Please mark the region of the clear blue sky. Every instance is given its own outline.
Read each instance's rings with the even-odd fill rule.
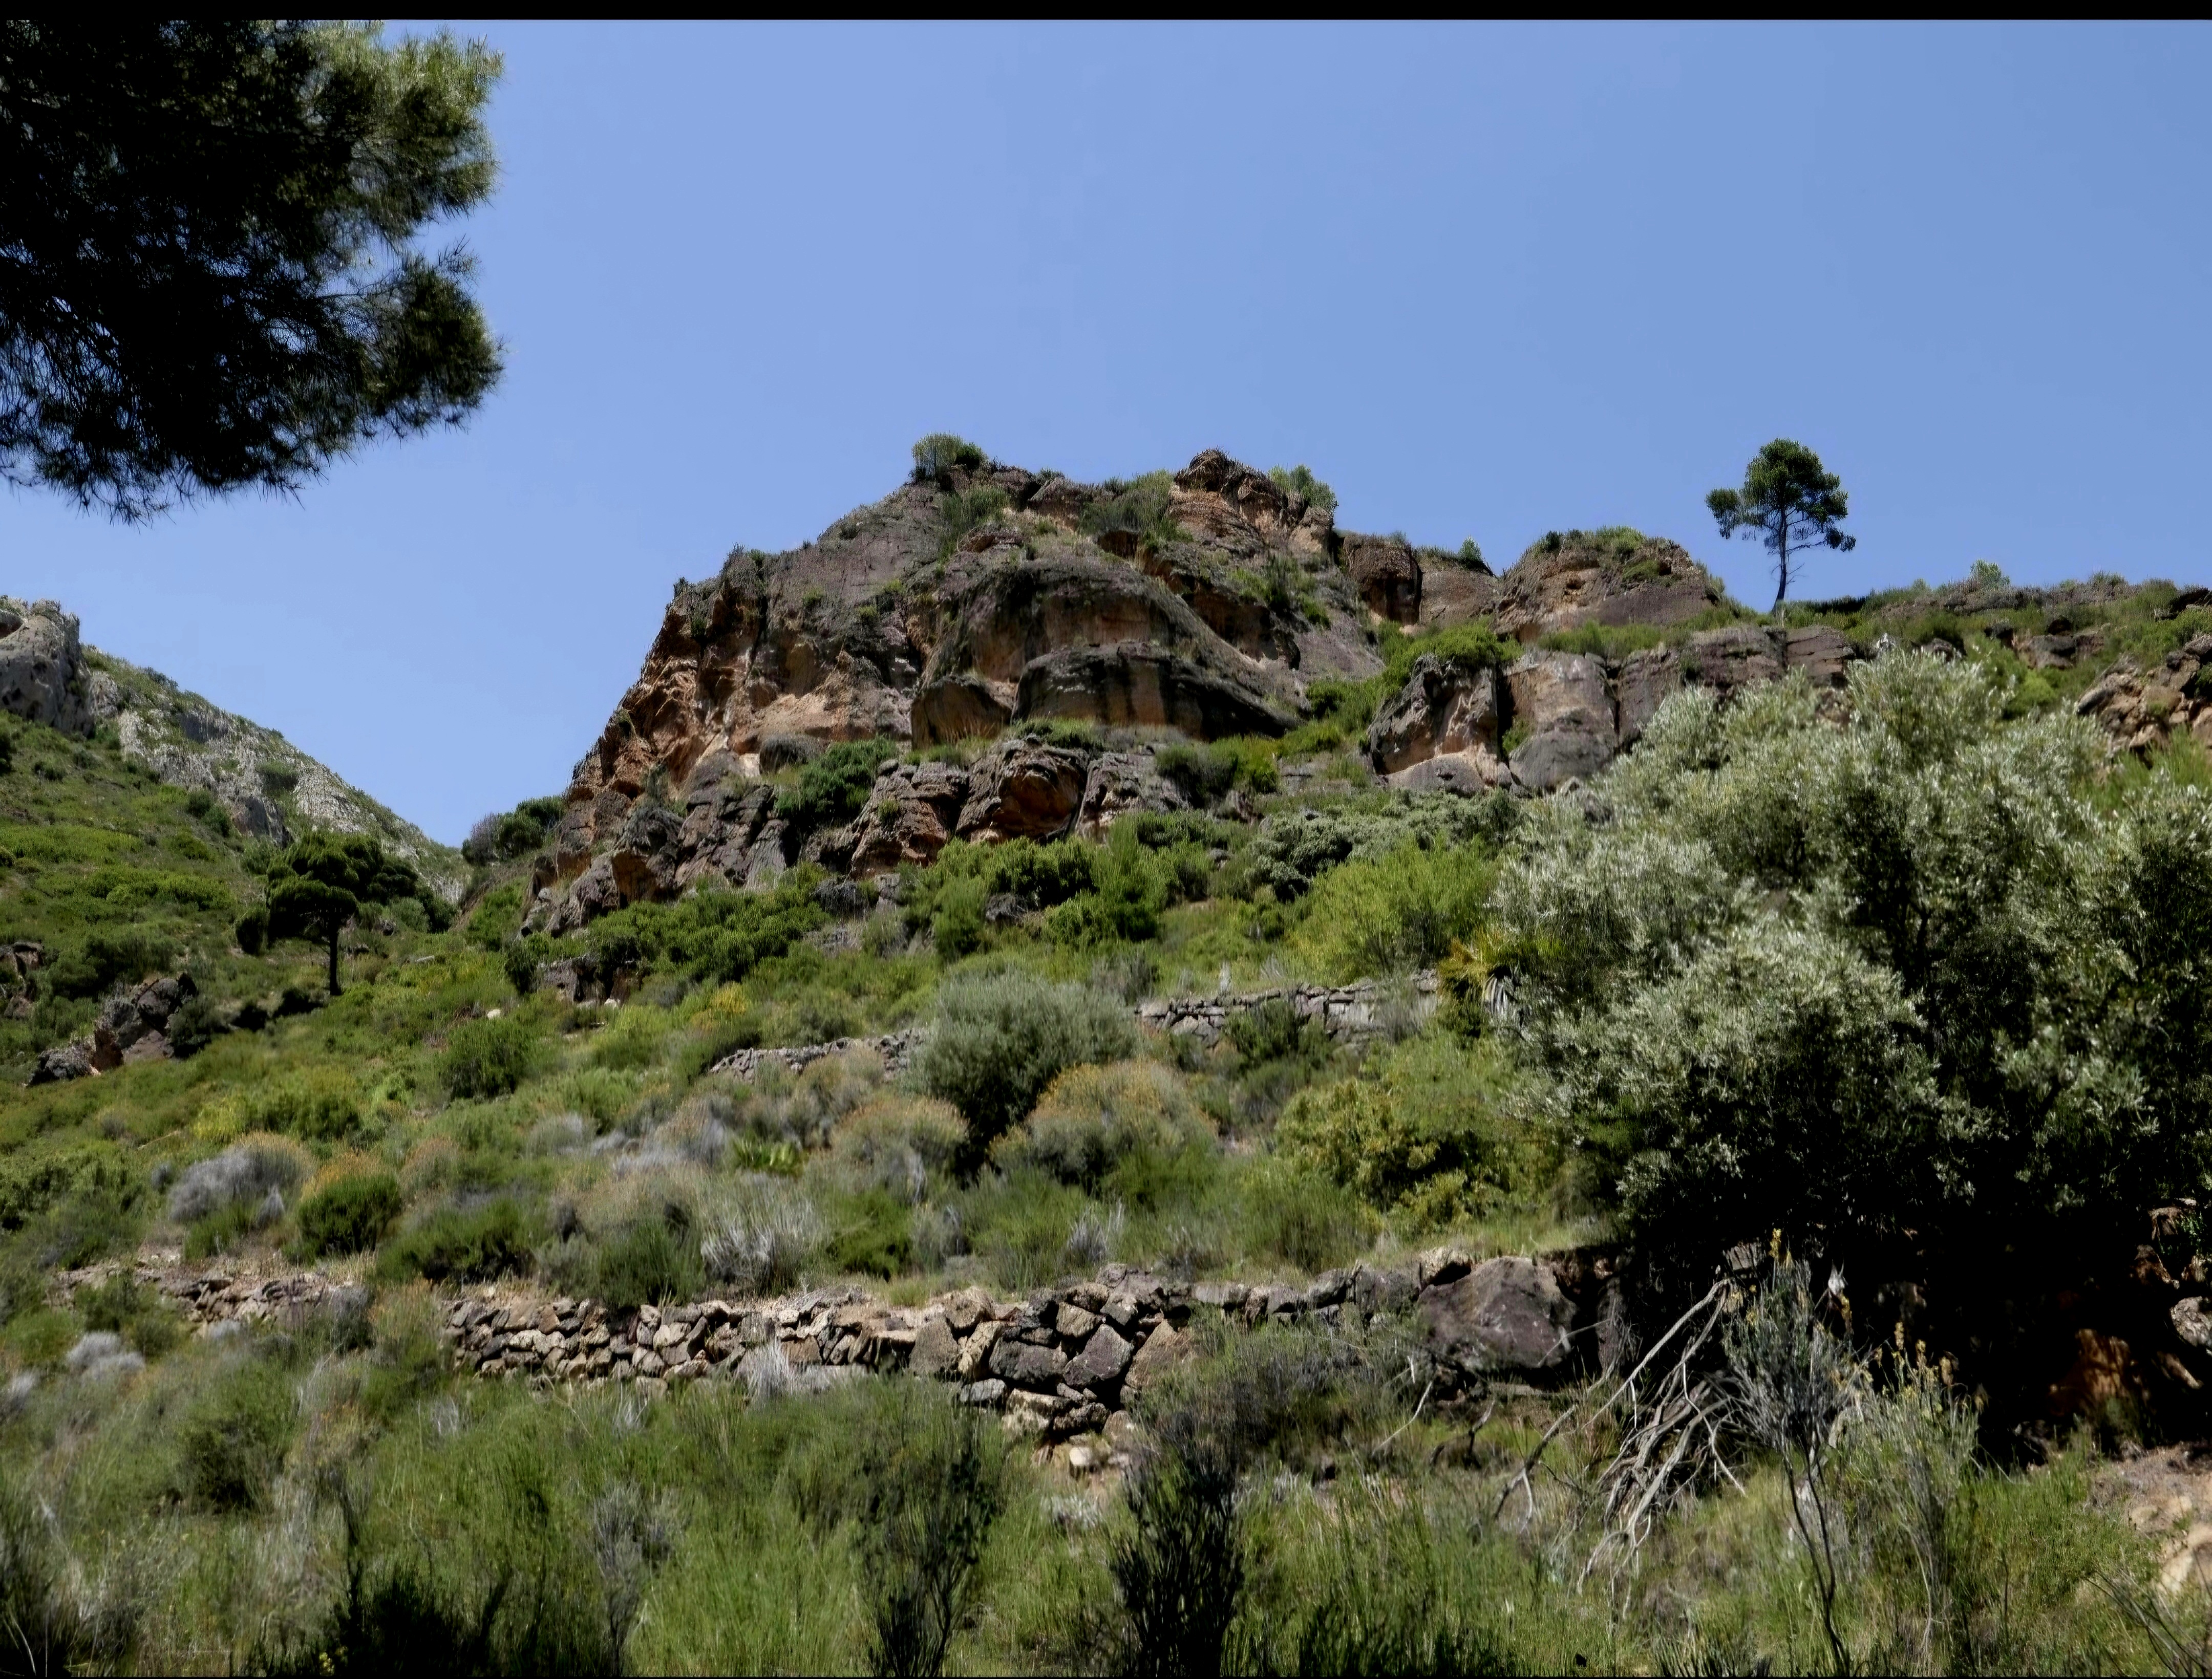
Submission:
[[[369,451],[291,501],[243,497],[123,529],[29,492],[0,498],[0,591],[62,598],[94,641],[275,728],[440,837],[457,840],[478,813],[559,788],[637,668],[676,577],[710,574],[731,545],[793,545],[896,483],[916,434],[952,428],[1009,460],[1089,477],[1180,464],[1208,445],[1259,465],[1307,461],[1340,492],[1340,524],[1453,545],[1471,534],[1500,567],[1546,529],[1623,522],[1679,538],[1755,605],[1771,599],[1759,549],[1717,540],[1701,499],[1778,433],[1814,446],[1851,491],[1857,551],[1814,567],[1811,595],[1955,576],[1984,556],[2024,581],[2090,573],[2212,579],[2202,488],[2208,434],[2208,32],[2203,27],[835,27],[501,25],[482,28],[507,61],[491,118],[506,173],[495,201],[464,225],[509,373],[465,432]]]

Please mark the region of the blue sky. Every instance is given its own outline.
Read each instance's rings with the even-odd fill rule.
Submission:
[[[1680,539],[1754,605],[1771,599],[1760,549],[1717,539],[1701,499],[1776,434],[1811,443],[1850,490],[1858,549],[1815,564],[1809,595],[1958,576],[1978,556],[2038,582],[2100,570],[2212,581],[2200,485],[2208,439],[2207,32],[2203,27],[663,27],[500,25],[480,27],[507,61],[491,118],[506,173],[496,199],[463,226],[510,372],[466,431],[366,452],[290,501],[244,496],[124,529],[34,493],[0,495],[0,591],[62,598],[94,641],[275,728],[437,835],[456,841],[481,812],[560,787],[637,668],[676,578],[710,574],[732,545],[790,546],[896,483],[922,431],[956,429],[1006,459],[1091,477],[1176,465],[1209,445],[1259,465],[1307,461],[1340,492],[1339,524],[1452,545],[1472,535],[1500,568],[1546,529],[1623,522]]]

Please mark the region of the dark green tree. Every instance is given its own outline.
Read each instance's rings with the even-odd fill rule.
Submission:
[[[365,907],[421,894],[422,886],[411,866],[386,852],[380,842],[370,836],[313,834],[288,849],[271,877],[268,908],[269,936],[300,939],[324,944],[328,953],[328,991],[333,997],[340,995],[338,938],[344,926]]]
[[[1745,482],[1741,489],[1716,488],[1705,499],[1723,536],[1758,536],[1774,556],[1778,588],[1773,610],[1780,613],[1792,578],[1792,555],[1817,546],[1845,552],[1855,547],[1856,538],[1838,527],[1847,514],[1847,495],[1836,475],[1826,472],[1815,452],[1791,439],[1778,439],[1766,444],[1747,466]]]
[[[501,68],[495,52],[447,35],[385,45],[374,26],[295,21],[118,20],[76,14],[0,21],[0,477],[50,488],[134,519],[185,498],[250,486],[292,490],[362,442],[458,422],[483,399],[501,371],[500,350],[469,288],[474,262],[459,244],[427,251],[417,241],[429,222],[466,211],[490,193],[496,164],[481,114]]]

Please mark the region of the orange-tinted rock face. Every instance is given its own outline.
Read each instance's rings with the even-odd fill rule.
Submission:
[[[772,736],[938,742],[997,732],[1026,715],[1131,718],[1189,730],[1288,727],[1310,676],[1362,676],[1379,666],[1358,619],[1358,591],[1342,570],[1331,517],[1249,469],[1208,451],[1176,477],[1167,503],[1170,530],[1085,531],[1106,490],[1006,467],[956,472],[940,483],[912,483],[839,521],[816,542],[780,555],[735,553],[714,579],[679,585],[639,676],[576,771],[557,850],[561,878],[574,878],[649,785],[678,785],[718,752],[740,762]],[[1066,657],[1121,646],[1154,650],[1137,658]],[[1070,687],[1088,679],[1105,685],[1088,697]]]

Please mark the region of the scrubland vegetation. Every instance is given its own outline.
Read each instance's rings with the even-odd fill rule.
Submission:
[[[1636,750],[1587,788],[1540,803],[1282,786],[1354,743],[1376,694],[1345,688],[1298,736],[1161,755],[1197,809],[1127,817],[1106,840],[951,846],[860,914],[804,866],[765,894],[711,893],[612,912],[568,941],[518,938],[526,857],[552,813],[528,806],[471,839],[477,874],[458,919],[386,884],[331,953],[298,938],[249,955],[234,936],[297,870],[96,745],[20,727],[0,794],[8,934],[46,947],[0,1039],[13,1074],[0,1105],[0,1665],[35,1670],[1420,1671],[2118,1670],[2179,1665],[2203,1646],[2205,1604],[2154,1585],[2160,1550],[2101,1491],[2106,1452],[2191,1421],[2124,1398],[2075,1419],[2037,1409],[2049,1350],[2022,1322],[2057,1292],[2131,1264],[2154,1207],[2194,1207],[2212,1143],[2203,963],[2212,945],[2212,809],[2195,751],[2116,773],[2087,730],[1977,634],[1961,660],[1900,652],[1854,668],[1842,723],[1801,682],[1668,700]],[[1619,1260],[1633,1330],[1622,1361],[1550,1389],[1443,1373],[1418,1319],[1399,1312],[1255,1328],[1198,1306],[1192,1358],[1141,1395],[1117,1473],[1090,1474],[908,1378],[541,1389],[457,1373],[437,1302],[486,1283],[636,1306],[856,1280],[908,1304],[971,1283],[1012,1295],[1116,1261],[1182,1279],[1294,1280],[1448,1245],[1482,1256],[1577,1249]],[[127,1263],[68,1293],[58,1273],[138,1256],[277,1274],[313,1265],[356,1286],[237,1333],[195,1335]],[[34,1051],[82,1030],[116,985],[186,971],[204,1003],[178,1057],[25,1088]],[[1214,1048],[1139,1030],[1140,998],[1366,978],[1398,999],[1368,1039],[1334,1040],[1280,1002],[1237,1016]],[[864,1049],[741,1078],[715,1067],[737,1050],[928,1027],[902,1076]],[[862,749],[783,771],[788,809],[843,821]],[[542,962],[580,951],[622,979],[620,1004],[570,1003],[534,983]],[[1668,1371],[1706,1428],[1663,1464],[1640,1459]],[[1486,632],[1445,632],[1427,650],[1486,659]],[[2189,613],[2114,628],[2148,639],[2187,632]],[[1232,791],[1261,803],[1251,826],[1206,811]],[[1419,969],[1439,975],[1433,1015],[1411,1006]],[[1761,1256],[1715,1286],[1724,1248]]]

